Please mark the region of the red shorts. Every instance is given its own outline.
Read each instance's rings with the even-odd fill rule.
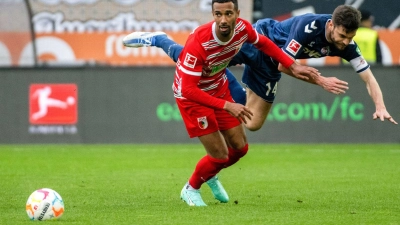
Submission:
[[[239,120],[231,115],[226,111],[222,109],[216,109],[207,107],[194,102],[183,99],[175,98],[180,111],[183,121],[185,125],[190,138],[202,136],[208,134],[215,132],[219,130],[227,130],[237,126],[241,124]]]

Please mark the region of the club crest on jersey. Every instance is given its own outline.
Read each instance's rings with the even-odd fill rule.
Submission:
[[[190,68],[194,68],[196,63],[197,59],[196,57],[188,53],[187,53],[185,57],[184,64],[186,66]]]
[[[207,118],[206,116],[202,117],[197,118],[199,127],[202,129],[206,129],[208,127],[208,123]]]
[[[294,55],[296,55],[299,51],[302,46],[301,44],[296,41],[297,40],[292,39],[289,44],[286,48],[287,51]]]
[[[330,51],[330,47],[328,46],[326,47],[324,47],[321,49],[321,53],[324,55],[329,55]]]

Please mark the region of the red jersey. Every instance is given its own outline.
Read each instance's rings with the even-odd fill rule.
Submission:
[[[221,99],[224,95],[228,93],[228,82],[225,74],[225,70],[231,59],[237,54],[244,42],[249,42],[255,44],[257,48],[281,62],[287,68],[294,62],[265,36],[259,35],[248,21],[238,18],[232,38],[228,42],[223,42],[218,39],[215,29],[215,22],[210,22],[199,27],[189,36],[184,48],[180,55],[176,65],[175,76],[173,88],[175,98],[183,98],[210,107],[223,109],[226,100]]]

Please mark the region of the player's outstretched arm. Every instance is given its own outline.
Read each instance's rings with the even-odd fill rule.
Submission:
[[[372,73],[372,72],[369,67],[368,69],[360,73],[359,74],[361,78],[366,84],[366,85],[368,92],[372,99],[375,105],[376,110],[374,114],[373,115],[373,119],[375,120],[379,118],[381,121],[388,120],[394,124],[398,124],[387,111],[384,103],[383,96],[382,92],[375,78]]]
[[[335,77],[325,77],[321,75],[311,77],[303,76],[295,76],[291,70],[279,64],[278,68],[280,71],[293,77],[304,81],[309,83],[318,85],[322,87],[325,90],[331,93],[336,94],[344,94],[348,88],[348,83],[339,79]]]

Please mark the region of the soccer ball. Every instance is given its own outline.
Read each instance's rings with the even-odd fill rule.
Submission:
[[[51,189],[47,188],[43,188],[33,192],[29,197],[26,204],[26,210],[28,217],[32,220],[44,220],[57,219],[61,217],[64,212],[64,203],[60,195],[55,191]]]

